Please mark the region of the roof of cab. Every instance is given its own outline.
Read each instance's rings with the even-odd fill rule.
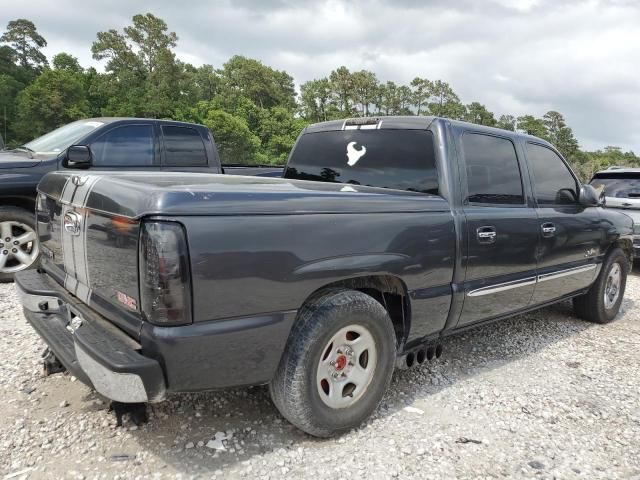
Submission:
[[[498,135],[507,135],[511,137],[519,137],[523,138],[547,145],[552,146],[550,143],[543,139],[525,133],[506,130],[494,127],[485,126],[457,120],[452,120],[444,117],[426,116],[374,116],[370,117],[358,117],[321,122],[310,125],[305,129],[303,133],[311,133],[344,130],[350,128],[358,128],[358,125],[377,125],[369,128],[386,129],[426,129],[435,121],[446,121],[451,123],[452,125]]]

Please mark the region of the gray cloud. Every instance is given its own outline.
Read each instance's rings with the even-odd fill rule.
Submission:
[[[407,82],[417,75],[450,82],[464,102],[479,101],[496,113],[543,115],[549,108],[563,112],[584,148],[601,148],[611,143],[640,152],[640,117],[635,112],[640,100],[640,68],[636,60],[640,57],[640,7],[635,0],[446,0],[329,0],[325,1],[255,0],[177,2],[173,1],[133,2],[122,0],[91,4],[74,0],[32,0],[3,6],[3,18],[30,17],[49,43],[49,56],[63,50],[78,56],[84,65],[100,65],[91,58],[90,47],[97,31],[126,26],[133,14],[150,11],[166,20],[179,39],[177,51],[180,58],[195,64],[208,63],[219,66],[235,53],[258,58],[270,66],[288,71],[299,82],[324,76],[338,66],[373,70],[381,81]]]

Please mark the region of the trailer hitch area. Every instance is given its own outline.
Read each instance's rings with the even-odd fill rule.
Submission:
[[[66,369],[51,350],[48,348],[46,348],[41,356],[43,360],[43,372],[45,376],[53,375],[53,374],[65,372]]]

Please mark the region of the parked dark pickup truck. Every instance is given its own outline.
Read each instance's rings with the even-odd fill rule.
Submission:
[[[182,171],[206,173],[219,173],[223,171],[215,144],[207,128],[200,125],[164,120],[125,118],[96,118],[77,121],[66,125],[13,150],[0,152],[0,232],[5,249],[0,248],[0,281],[11,280],[16,272],[26,269],[35,264],[39,254],[35,231],[34,214],[37,184],[45,174],[56,170],[83,169],[113,171]],[[282,168],[257,168],[237,166],[226,167],[227,172],[248,175],[281,175]]]
[[[471,326],[572,298],[577,316],[602,324],[614,319],[622,303],[632,252],[632,220],[622,213],[598,208],[599,198],[591,185],[581,185],[554,147],[537,138],[491,128],[428,117],[391,117],[327,122],[307,127],[296,143],[282,179],[232,176],[154,173],[106,174],[59,172],[47,175],[39,186],[37,216],[44,257],[41,270],[21,272],[16,281],[27,319],[66,368],[101,394],[118,402],[158,402],[171,392],[200,391],[242,385],[269,384],[274,403],[288,420],[311,435],[329,436],[357,426],[374,410],[390,380],[395,365],[409,365],[441,353],[440,338]]]

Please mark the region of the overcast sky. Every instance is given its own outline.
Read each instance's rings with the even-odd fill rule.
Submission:
[[[39,0],[17,1],[1,0],[2,23],[15,18],[30,18],[48,42],[47,56],[63,51],[76,55],[84,66],[101,64],[91,59],[90,46],[98,31],[127,26],[133,14],[150,12],[164,19],[179,38],[177,52],[180,59],[196,64],[208,63],[218,67],[234,54],[247,55],[292,75],[298,83],[325,76],[342,64],[352,70],[367,69],[375,72],[379,80],[406,83],[417,76],[448,81],[464,102],[478,101],[497,114],[532,114],[540,116],[552,108],[564,114],[583,148],[596,149],[612,144],[640,152],[640,0],[440,0],[316,1],[294,0],[181,1],[171,0],[137,1]]]

